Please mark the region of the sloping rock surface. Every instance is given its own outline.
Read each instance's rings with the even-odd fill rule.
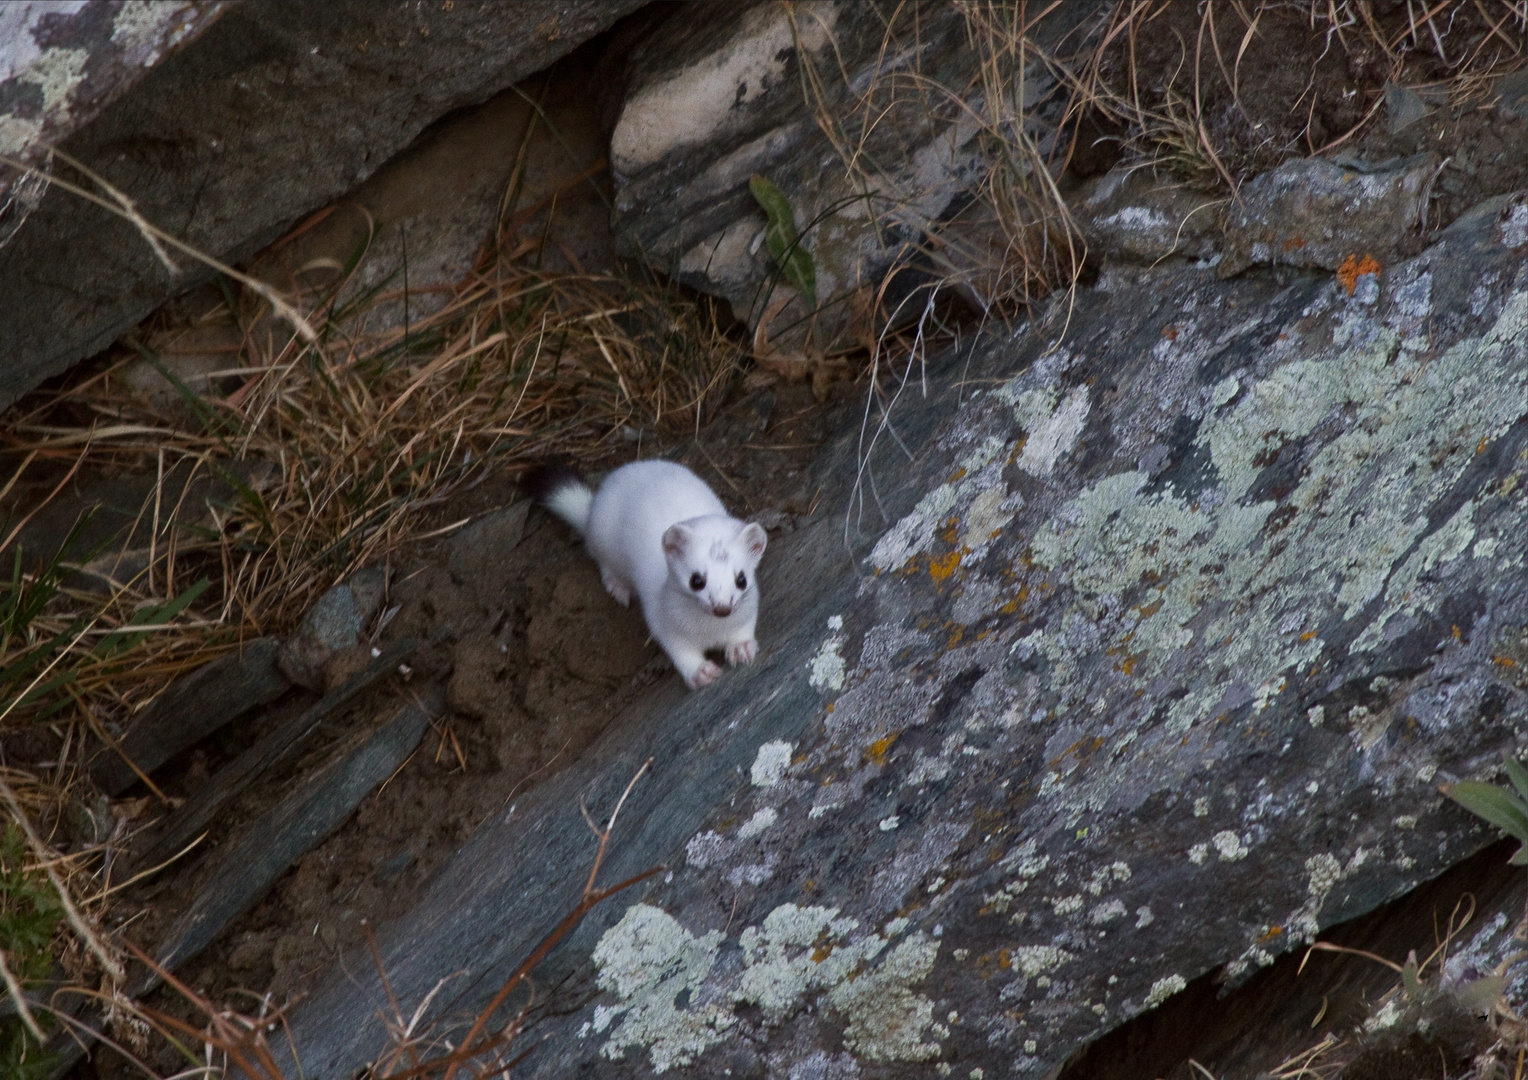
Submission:
[[[1523,574],[1528,518],[1528,272],[1510,204],[1460,220],[1435,246],[1352,295],[1329,275],[1285,269],[1219,282],[1212,270],[1181,267],[1108,277],[1079,299],[1061,346],[1034,329],[947,360],[921,399],[911,383],[891,419],[912,460],[883,432],[871,464],[887,525],[871,529],[878,495],[856,488],[854,443],[846,440],[818,466],[834,513],[773,546],[763,568],[762,663],[691,696],[672,683],[617,723],[585,760],[507,806],[446,869],[416,912],[381,935],[382,959],[405,1015],[447,975],[430,1015],[465,1022],[578,899],[595,846],[579,806],[602,818],[644,760],[653,760],[621,814],[602,884],[663,864],[667,871],[603,905],[538,969],[525,1075],[643,1076],[691,1065],[706,1075],[813,1077],[1048,1074],[1082,1045],[1214,969],[1235,981],[1333,923],[1372,909],[1484,845],[1491,837],[1435,791],[1449,777],[1490,774],[1503,749],[1521,752],[1528,701],[1516,655],[1528,613]],[[366,957],[354,957],[291,1020],[306,1076],[346,1077],[383,1045],[375,1011],[386,998]]]
[[[451,4],[361,0],[296,5],[274,0],[249,0],[229,8],[208,33],[162,63],[64,143],[64,148],[130,197],[147,220],[224,261],[240,261],[274,239],[298,218],[354,187],[443,114],[479,101],[545,67],[640,4],[641,0],[533,0],[508,6],[485,0],[458,0]],[[211,276],[202,266],[183,260],[173,274],[158,261],[133,226],[54,188],[0,254],[0,291],[8,299],[0,316],[0,406],[109,343],[169,297]]]

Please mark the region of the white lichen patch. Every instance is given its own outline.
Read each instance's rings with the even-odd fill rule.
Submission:
[[[1015,968],[1027,978],[1034,978],[1053,971],[1073,959],[1073,955],[1064,949],[1054,946],[1022,946],[1012,950],[1012,961]]]
[[[1145,999],[1143,1009],[1149,1009],[1155,1008],[1170,997],[1186,988],[1186,980],[1180,975],[1175,973],[1160,978],[1153,983]]]
[[[771,741],[760,745],[750,770],[750,779],[753,786],[770,787],[781,780],[790,764],[794,744],[783,741]]]
[[[1072,390],[1056,409],[1048,415],[1029,418],[1025,414],[1039,402],[1027,397],[1021,400],[1016,410],[1020,424],[1029,431],[1017,464],[1020,468],[1038,477],[1050,477],[1060,457],[1072,450],[1085,427],[1091,404],[1087,387],[1083,386]]]
[[[1249,850],[1235,832],[1229,830],[1225,830],[1215,834],[1211,839],[1218,853],[1221,860],[1229,862],[1239,861],[1247,856]]]
[[[765,807],[758,810],[749,820],[739,827],[737,835],[739,839],[749,839],[762,833],[775,824],[778,818],[777,810],[770,807]]]
[[[840,650],[843,642],[841,617],[835,616],[829,620],[829,636],[822,643],[817,652],[808,663],[809,683],[814,689],[825,692],[836,692],[842,690],[845,684],[846,665]]]
[[[648,1047],[654,1071],[660,1074],[675,1066],[687,1066],[737,1021],[730,1013],[711,1005],[681,1008],[674,1004],[679,995],[697,991],[711,971],[724,935],[714,930],[697,939],[665,911],[645,904],[636,904],[602,937],[593,952],[600,988],[616,994],[618,1004],[596,1006],[592,1030],[601,1034],[616,1020],[620,1020],[600,1051],[613,1061],[623,1058],[627,1047]]]

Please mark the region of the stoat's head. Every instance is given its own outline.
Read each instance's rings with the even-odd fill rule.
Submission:
[[[705,516],[675,524],[664,533],[662,541],[671,579],[679,589],[693,598],[696,603],[716,617],[728,617],[755,585],[753,575],[768,542],[764,529],[756,523],[743,524],[729,517]]]

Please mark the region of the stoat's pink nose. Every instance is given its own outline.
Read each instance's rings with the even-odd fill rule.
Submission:
[[[728,617],[732,612],[732,605],[713,605],[712,610],[713,614],[717,617]]]

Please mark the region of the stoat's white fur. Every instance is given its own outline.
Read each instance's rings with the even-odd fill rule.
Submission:
[[[690,470],[673,462],[650,460],[628,464],[612,472],[594,493],[571,473],[559,475],[541,494],[541,503],[580,532],[600,568],[606,590],[625,607],[636,594],[652,636],[666,652],[691,690],[708,684],[720,675],[721,668],[703,655],[708,649],[722,649],[729,665],[750,664],[757,654],[755,630],[759,595],[754,573],[768,541],[762,526],[732,518],[710,488]]]

